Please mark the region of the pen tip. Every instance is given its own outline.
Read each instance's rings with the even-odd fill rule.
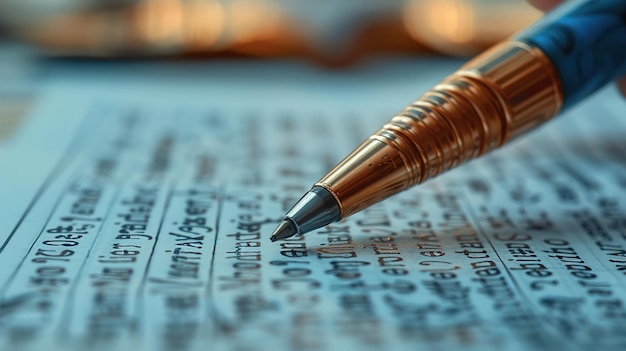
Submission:
[[[298,227],[294,224],[292,220],[287,219],[283,219],[271,235],[270,240],[273,242],[283,239],[288,238],[298,233]]]

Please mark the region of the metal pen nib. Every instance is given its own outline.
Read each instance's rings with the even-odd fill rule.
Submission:
[[[281,222],[271,235],[270,239],[272,242],[314,230],[336,221],[340,220],[340,208],[338,203],[329,191],[319,186],[315,186],[300,199],[287,213]]]
[[[270,240],[273,242],[279,240],[288,238],[298,234],[298,228],[292,220],[285,218],[281,222],[271,235]]]

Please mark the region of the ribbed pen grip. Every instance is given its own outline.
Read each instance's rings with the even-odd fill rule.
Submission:
[[[398,192],[408,188],[500,145],[512,138],[539,125],[558,113],[562,102],[561,89],[556,71],[550,62],[540,50],[520,42],[506,42],[495,47],[474,59],[394,117],[391,121],[367,140],[316,184],[329,190],[340,204],[342,217],[347,216]]]

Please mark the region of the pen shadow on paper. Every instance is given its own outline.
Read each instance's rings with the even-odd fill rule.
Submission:
[[[554,170],[570,181],[577,192],[579,213],[575,215],[570,212],[553,208],[548,208],[544,205],[528,205],[528,210],[549,211],[549,222],[545,224],[544,230],[560,235],[574,231],[576,235],[569,234],[566,239],[572,246],[583,245],[589,240],[609,239],[609,235],[626,237],[626,215],[614,217],[604,220],[593,215],[587,209],[597,209],[607,211],[621,211],[625,205],[620,205],[615,193],[605,188],[608,181],[626,193],[626,138],[614,135],[582,141],[578,138],[568,138],[559,144],[559,148],[543,147],[535,154],[524,153],[514,156],[523,162],[524,158],[545,157],[553,162]],[[357,220],[349,218],[345,224],[337,224],[335,228],[350,226],[349,239],[343,238],[340,231],[328,234],[328,242],[309,247],[309,255],[318,256],[337,254],[338,259],[352,250],[358,255],[374,254],[378,256],[382,252],[399,254],[414,254],[419,245],[423,245],[424,241],[409,233],[414,229],[407,225],[380,227],[375,230],[359,228],[356,224]],[[433,228],[431,233],[441,245],[431,245],[431,254],[436,255],[438,249],[452,252],[460,247],[452,232]],[[465,211],[468,222],[478,234],[478,238],[486,246],[490,246],[482,234],[483,229],[476,225],[478,221]],[[501,208],[501,203],[486,204],[495,211]],[[508,170],[512,177],[518,174]],[[575,155],[576,160],[571,159],[571,155]],[[567,150],[568,157],[562,150]],[[409,212],[406,217],[411,217]],[[535,236],[540,239],[540,235]]]
[[[532,147],[538,155],[551,161],[555,169],[554,173],[561,173],[567,177],[584,191],[593,192],[593,196],[604,193],[602,181],[611,183],[626,192],[626,129],[623,135],[604,135],[596,133],[592,139],[585,140],[576,136],[565,138],[557,144],[549,141],[543,145],[539,144],[539,147]],[[526,158],[534,156],[525,155],[521,158]]]
[[[600,162],[607,164],[615,164],[620,165],[626,168],[626,129],[623,135],[600,135],[596,134],[591,140],[586,140],[575,137],[568,138],[563,142],[560,143],[560,148],[568,151],[585,160]],[[559,154],[553,150],[545,150],[543,151],[553,158],[558,158]]]

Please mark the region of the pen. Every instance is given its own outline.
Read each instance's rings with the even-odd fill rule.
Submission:
[[[351,215],[369,206],[499,146],[523,133],[540,125],[591,94],[621,74],[626,74],[626,0],[577,0],[566,2],[511,39],[495,46],[470,61],[407,107],[366,140],[322,178],[288,211],[269,239],[275,241],[311,231]]]

